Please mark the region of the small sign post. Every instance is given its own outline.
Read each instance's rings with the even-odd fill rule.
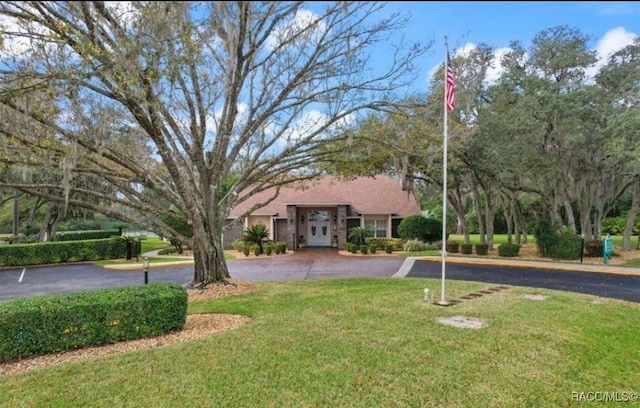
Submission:
[[[609,234],[608,233],[606,237],[603,241],[603,263],[608,265],[608,261],[611,257],[613,253],[613,249],[612,240]]]

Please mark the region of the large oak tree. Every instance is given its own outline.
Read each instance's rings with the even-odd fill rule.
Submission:
[[[343,137],[340,127],[363,112],[392,107],[392,92],[414,82],[412,61],[426,50],[421,44],[387,44],[395,31],[403,27],[407,17],[385,11],[384,3],[352,2],[321,3],[285,2],[5,2],[0,3],[2,54],[0,73],[0,109],[3,115],[1,160],[7,168],[36,166],[56,175],[45,180],[0,178],[0,185],[50,200],[82,207],[177,238],[194,249],[195,265],[193,284],[205,284],[229,277],[220,237],[231,225],[226,219],[231,208],[259,191],[315,176],[308,166],[323,160],[322,144]],[[194,235],[187,236],[170,226],[188,222]],[[385,54],[384,62],[371,60],[372,49]],[[176,223],[162,222],[169,217],[185,217]]]

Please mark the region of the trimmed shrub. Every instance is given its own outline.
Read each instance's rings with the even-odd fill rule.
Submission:
[[[442,222],[435,219],[428,219],[421,215],[413,215],[404,218],[398,226],[398,235],[405,240],[411,240],[416,239],[425,242],[436,242],[442,235]]]
[[[476,254],[479,255],[486,255],[488,254],[489,246],[487,243],[480,243],[475,245]]]
[[[503,243],[505,244],[501,244],[498,248],[498,255],[502,257],[515,257],[519,255],[519,253],[520,245],[511,243]]]
[[[95,346],[148,337],[156,336],[183,329],[186,322],[188,297],[185,289],[180,285],[168,283],[156,283],[146,285],[87,291],[58,295],[40,296],[0,303],[0,362],[11,361],[31,356],[53,353],[90,346]]]
[[[402,250],[403,242],[402,238],[387,238],[371,237],[367,237],[365,241],[367,245],[371,248],[372,245],[375,245],[377,249],[383,250],[388,244],[392,245],[396,250]]]
[[[599,257],[603,256],[603,242],[599,240],[591,240],[585,242],[585,256],[590,257]]]
[[[368,246],[366,245],[361,245],[359,246],[360,252],[364,255],[366,255],[368,252]]]
[[[243,250],[243,254],[246,256],[244,257],[248,257],[251,252],[251,246],[249,245],[244,245]]]
[[[253,253],[255,256],[259,256],[262,252],[262,251],[260,247],[261,246],[255,245],[253,247]]]
[[[272,255],[273,249],[273,245],[271,243],[267,243],[264,248],[265,252],[265,254],[269,256]]]
[[[572,260],[578,259],[581,257],[582,245],[582,240],[581,236],[570,233],[565,233],[558,235],[556,243],[551,249],[550,253],[550,257],[555,259]]]
[[[47,264],[76,261],[92,261],[104,259],[115,259],[124,257],[126,253],[126,249],[127,241],[119,237],[104,239],[75,241],[53,242],[48,242],[29,244],[18,244],[4,245],[0,246],[0,265],[7,266],[22,266]]]
[[[369,247],[369,251],[371,254],[375,254],[377,250],[377,246],[375,245],[370,245]]]
[[[390,254],[393,252],[394,246],[390,244],[388,244],[384,246],[385,253]]]
[[[114,230],[101,230],[79,231],[57,232],[55,236],[54,241],[73,241],[86,240],[105,239],[110,238],[116,236],[120,236],[120,231],[116,229]]]
[[[354,244],[350,243],[349,248],[349,252],[353,254],[356,254],[358,250],[358,246]]]
[[[409,252],[424,251],[429,249],[429,245],[426,243],[420,240],[414,239],[415,240],[410,240],[404,243],[403,250]]]
[[[458,253],[459,249],[459,244],[457,241],[453,240],[447,240],[446,243],[446,251],[449,253]]]
[[[462,244],[460,244],[460,252],[463,254],[472,254],[473,249],[473,245],[472,244],[468,244],[464,243]]]

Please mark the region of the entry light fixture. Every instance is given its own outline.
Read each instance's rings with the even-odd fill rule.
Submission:
[[[341,215],[340,220],[341,220],[341,224],[344,225],[345,218],[344,215]]]
[[[301,223],[304,224],[305,218],[304,214],[300,216],[301,220]]]

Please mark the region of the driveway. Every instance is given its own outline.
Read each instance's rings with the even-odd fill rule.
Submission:
[[[504,264],[466,264],[459,261],[446,263],[445,268],[445,280],[462,280],[507,285],[550,289],[587,294],[603,297],[613,298],[640,303],[640,274],[625,274],[625,269],[601,267],[597,269],[586,265],[572,265],[570,269],[565,265],[548,263],[546,267],[540,263],[531,263],[532,267],[521,266],[527,262],[519,262],[517,266],[508,266]],[[417,260],[403,273],[396,274],[396,277],[427,278],[442,279],[442,263],[426,260]]]
[[[227,264],[232,277],[247,281],[271,281],[369,277],[390,277],[399,270],[405,261],[404,257],[388,256],[375,257],[369,256],[339,256],[336,249],[324,248],[301,250],[286,256],[279,256],[228,260]],[[117,270],[98,267],[90,263],[80,264],[19,268],[0,270],[0,301],[46,294],[63,293],[144,284],[144,273],[142,269]],[[193,280],[193,266],[174,266],[156,267],[152,266],[148,272],[148,283],[167,282],[185,285]]]
[[[228,260],[230,276],[247,281],[273,281],[379,277],[441,278],[441,263],[394,256],[355,256],[339,255],[335,249],[313,249],[302,250],[286,256],[279,256]],[[635,276],[617,273],[606,273],[595,270],[587,271],[588,266],[574,265],[574,269],[582,267],[584,271],[554,269],[554,264],[516,263],[520,266],[489,264],[490,260],[485,260],[485,264],[467,264],[449,261],[446,266],[446,279],[475,281],[518,286],[536,287],[576,292],[620,299],[640,303],[640,273]],[[92,264],[67,265],[8,269],[0,270],[0,301],[46,294],[63,293],[144,284],[144,273],[141,269],[133,270],[116,270],[97,267]],[[151,267],[148,273],[149,282],[167,282],[185,285],[192,281],[193,266]]]

